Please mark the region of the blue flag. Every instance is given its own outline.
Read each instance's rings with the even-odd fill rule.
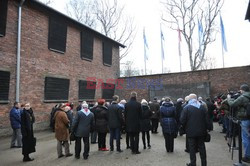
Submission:
[[[146,36],[145,33],[145,28],[143,29],[143,33],[144,47],[144,57],[147,61],[148,59],[147,51],[148,47]]]
[[[222,47],[224,50],[225,51],[227,51],[227,45],[225,35],[224,25],[222,19],[221,15],[220,17],[220,23],[221,33]]]
[[[164,36],[162,32],[161,26],[160,29],[161,33],[160,31],[161,35],[160,33],[161,37],[161,47],[162,59],[164,59],[164,47],[163,42],[165,41]]]
[[[202,49],[203,37],[203,27],[200,21],[198,19],[198,29],[199,43],[199,49],[200,53],[202,53]]]

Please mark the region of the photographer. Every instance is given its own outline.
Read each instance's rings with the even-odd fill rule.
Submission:
[[[249,163],[250,163],[250,135],[249,130],[250,132],[250,119],[247,118],[246,113],[246,107],[247,105],[250,101],[250,96],[249,87],[247,84],[243,84],[240,88],[241,95],[236,99],[232,99],[230,94],[228,94],[227,99],[228,99],[228,103],[230,107],[236,107],[237,109],[236,117],[237,119],[241,120],[242,136],[242,141],[244,149],[244,156],[242,159],[242,161]]]

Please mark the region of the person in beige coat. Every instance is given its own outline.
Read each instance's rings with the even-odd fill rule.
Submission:
[[[63,105],[57,109],[55,115],[54,114],[55,126],[55,136],[57,140],[57,148],[58,158],[60,158],[64,156],[64,155],[62,152],[62,148],[64,145],[65,149],[65,156],[68,157],[74,155],[70,153],[69,146],[69,141],[68,143],[69,137],[69,120],[65,111],[66,111],[66,105]]]

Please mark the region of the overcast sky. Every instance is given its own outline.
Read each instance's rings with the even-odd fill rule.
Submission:
[[[159,0],[128,0],[124,1],[118,0],[118,3],[124,3],[126,6],[126,10],[130,15],[134,17],[137,30],[136,36],[133,47],[128,56],[124,58],[122,62],[128,61],[132,61],[135,63],[132,65],[138,69],[144,69],[144,55],[143,32],[143,27],[145,27],[147,41],[149,48],[147,64],[147,70],[155,73],[162,73],[161,63],[160,29],[160,23],[162,23],[162,29],[165,39],[164,46],[165,56],[165,60],[163,61],[164,67],[173,72],[180,72],[178,45],[178,33],[175,31],[170,29],[168,25],[162,22],[160,18],[162,13],[162,7]],[[221,13],[223,19],[228,50],[224,55],[225,67],[239,66],[250,65],[250,52],[248,49],[250,41],[250,22],[244,20],[247,8],[248,2],[247,0],[225,0]],[[215,64],[216,68],[222,68],[222,55],[221,38],[220,33],[217,33],[216,40],[214,43],[208,46],[206,54],[215,59]],[[190,68],[187,50],[184,41],[181,46],[182,48],[182,71],[189,71]],[[69,0],[54,0],[52,7],[60,11],[65,13],[65,3]],[[219,16],[216,21],[219,27]]]

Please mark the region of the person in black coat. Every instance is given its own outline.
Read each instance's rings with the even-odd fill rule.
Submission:
[[[32,108],[30,107],[30,103],[26,103],[22,113],[21,116],[21,126],[22,138],[22,142],[23,146],[22,147],[23,161],[25,162],[29,161],[33,161],[35,159],[30,158],[29,155],[31,153],[35,152],[36,140],[33,133],[33,124],[35,121],[35,119]]]
[[[152,122],[152,133],[158,134],[156,133],[158,133],[157,129],[158,131],[159,117],[160,114],[159,113],[160,108],[160,104],[157,102],[157,98],[155,97],[152,103],[150,105],[149,103],[150,109],[152,112],[151,120]]]
[[[190,94],[189,97],[188,105],[184,107],[183,113],[181,116],[180,120],[186,131],[186,136],[188,139],[189,148],[190,152],[190,161],[192,162],[186,165],[191,166],[195,166],[196,164],[196,146],[198,146],[198,149],[200,153],[201,163],[202,166],[206,166],[207,165],[206,156],[206,150],[204,141],[207,133],[207,130],[210,130],[209,125],[210,127],[209,122],[206,110],[204,106],[197,100],[197,96],[194,94]]]
[[[182,104],[183,106],[183,102],[184,102],[182,98],[178,98],[180,99],[177,99],[177,103],[175,104],[176,110],[176,115],[177,129],[181,128],[180,127],[180,119],[179,121],[181,114],[181,113],[183,109]]]
[[[144,99],[143,98],[141,102],[142,108],[142,114],[140,122],[140,129],[142,133],[142,139],[144,147],[145,150],[146,148],[146,144],[145,135],[147,135],[147,144],[149,149],[151,148],[150,141],[150,135],[149,131],[153,128],[152,127],[150,119],[152,115],[152,113],[148,105],[148,102]]]
[[[216,106],[212,103],[210,98],[207,98],[205,102],[207,106],[208,110],[208,115],[211,127],[211,130],[213,130],[213,121],[214,111],[216,108]]]
[[[113,140],[116,139],[116,145],[117,149],[115,149],[119,152],[122,152],[120,145],[121,131],[122,126],[123,122],[122,108],[118,105],[119,100],[119,96],[115,95],[113,96],[113,100],[111,104],[108,108],[108,117],[109,121],[108,121],[110,132],[110,151],[113,151],[114,149]]]
[[[165,140],[165,145],[167,152],[173,152],[174,146],[174,138],[176,137],[177,133],[177,123],[175,117],[176,119],[176,109],[173,103],[169,97],[166,97],[165,100],[160,108],[160,112],[161,124],[163,133]]]
[[[140,103],[136,101],[137,94],[136,92],[132,92],[131,94],[131,98],[129,102],[125,104],[125,111],[124,113],[125,117],[126,131],[128,132],[130,140],[132,154],[140,154],[139,149],[139,138],[140,126],[141,112],[142,112]]]
[[[98,99],[98,104],[95,109],[93,109],[94,116],[95,120],[95,130],[98,134],[98,145],[99,151],[106,151],[110,150],[106,147],[106,137],[108,130],[108,111],[107,107],[104,106],[105,100],[103,99]]]

